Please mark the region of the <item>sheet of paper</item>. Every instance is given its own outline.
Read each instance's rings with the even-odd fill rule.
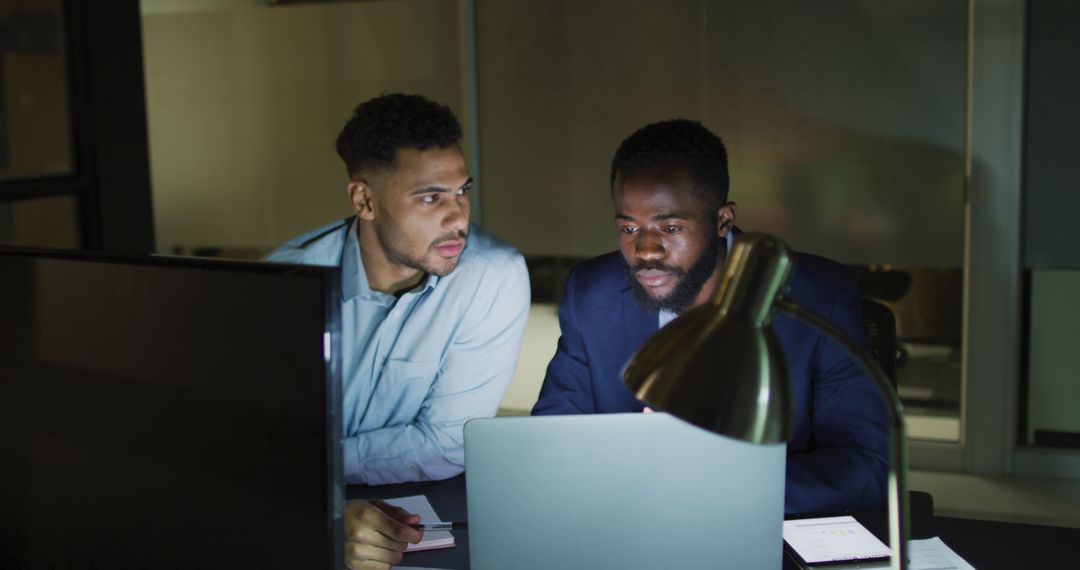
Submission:
[[[441,522],[427,498],[423,494],[386,500],[386,502],[404,509],[420,516],[423,523],[432,523]],[[450,531],[429,531],[424,533],[424,539],[418,544],[411,544],[407,547],[405,552],[410,552],[442,548],[447,548],[455,546],[455,539]]]
[[[851,516],[830,517],[784,520],[783,525],[783,538],[803,559],[812,564],[842,563],[852,561],[865,561],[876,558],[889,557],[890,549]]]
[[[975,570],[972,566],[960,557],[939,538],[935,537],[930,539],[909,541],[909,550],[910,570]]]

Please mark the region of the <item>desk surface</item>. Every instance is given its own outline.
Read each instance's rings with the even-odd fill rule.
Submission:
[[[912,533],[916,539],[938,536],[958,554],[979,570],[1009,569],[1035,567],[1041,564],[1051,568],[1077,567],[1075,550],[1080,543],[1080,529],[930,516],[913,516]],[[370,487],[353,485],[346,490],[348,499],[377,498],[385,499],[418,494],[426,495],[443,520],[468,521],[465,478],[460,476],[445,481],[414,483]],[[469,569],[468,531],[454,531],[457,546],[453,548],[406,554],[404,565],[462,570]],[[886,543],[886,514],[881,511],[855,513],[856,518]],[[797,565],[785,558],[784,568],[796,569]]]

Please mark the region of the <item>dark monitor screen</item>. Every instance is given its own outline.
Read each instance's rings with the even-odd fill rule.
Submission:
[[[337,269],[160,258],[123,258],[0,249],[0,568],[340,568],[341,498],[339,380],[330,362],[338,326]]]

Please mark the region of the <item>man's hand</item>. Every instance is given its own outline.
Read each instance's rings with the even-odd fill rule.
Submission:
[[[409,543],[419,543],[422,538],[422,533],[411,526],[420,522],[420,516],[411,513],[380,500],[370,501],[350,501],[347,505],[345,520],[345,565],[352,570],[381,570],[402,562],[403,552]]]

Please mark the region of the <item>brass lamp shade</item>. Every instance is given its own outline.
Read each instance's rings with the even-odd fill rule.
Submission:
[[[742,234],[734,244],[714,301],[687,312],[652,336],[638,351],[625,370],[625,382],[638,398],[650,405],[709,431],[749,442],[766,444],[787,442],[793,432],[793,404],[785,358],[771,326],[774,302],[786,286],[792,267],[791,256],[782,241],[765,234]]]

